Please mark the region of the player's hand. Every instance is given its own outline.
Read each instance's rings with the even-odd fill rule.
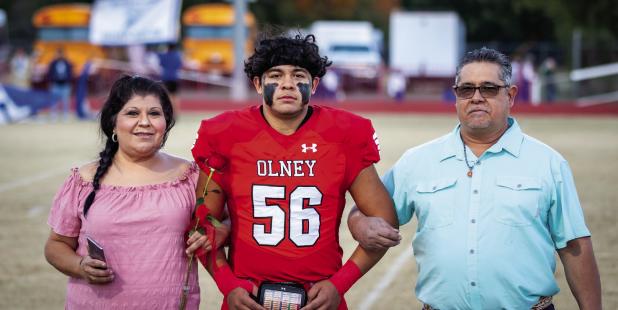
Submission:
[[[228,309],[233,310],[239,309],[242,310],[265,310],[265,308],[261,306],[256,302],[254,301],[246,290],[240,287],[237,287],[230,292],[227,296]],[[254,291],[256,290],[254,286]]]
[[[369,217],[364,216],[359,217],[354,227],[350,227],[353,236],[363,248],[370,251],[385,250],[399,244],[401,240],[401,236],[398,230],[393,227],[381,217]]]
[[[328,280],[322,280],[311,287],[307,295],[308,297],[308,304],[300,310],[312,310],[316,309],[323,310],[335,310],[338,308],[341,298],[335,286]]]
[[[228,221],[223,221],[219,226],[215,228],[216,230],[215,240],[216,242],[216,247],[217,249],[225,245],[229,236],[231,229],[231,223]]]
[[[113,281],[114,277],[113,271],[106,265],[106,263],[100,260],[94,259],[89,256],[86,256],[81,259],[79,266],[79,273],[84,280],[91,284],[105,284]]]
[[[196,231],[188,238],[187,243],[188,247],[186,250],[186,254],[189,255],[193,254],[193,253],[201,247],[206,252],[210,251],[212,249],[212,245],[211,242],[206,235],[203,235]]]

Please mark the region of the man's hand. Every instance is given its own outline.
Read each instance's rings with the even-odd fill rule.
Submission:
[[[248,292],[244,289],[240,287],[237,287],[230,292],[227,297],[228,308],[231,310],[239,309],[246,310],[266,310],[252,299]],[[254,286],[254,292],[256,289]]]
[[[390,247],[398,245],[401,241],[401,237],[398,230],[394,228],[386,221],[380,217],[368,217],[362,214],[358,209],[354,208],[349,216],[348,223],[350,230],[355,240],[357,240],[364,249],[371,251],[386,250]]]
[[[336,310],[338,307],[341,300],[341,297],[337,291],[336,287],[328,280],[323,280],[313,285],[308,294],[308,304],[301,310],[312,310],[316,309],[323,310]]]

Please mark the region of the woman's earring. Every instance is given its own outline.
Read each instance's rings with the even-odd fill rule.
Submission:
[[[117,135],[114,131],[111,137],[111,139],[112,141],[117,143]]]

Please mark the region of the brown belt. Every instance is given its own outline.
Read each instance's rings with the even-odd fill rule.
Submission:
[[[552,306],[552,297],[550,296],[548,297],[541,297],[539,301],[536,304],[531,307],[531,310],[542,310],[548,308],[551,304]],[[422,310],[440,310],[434,308],[427,304],[424,304]]]

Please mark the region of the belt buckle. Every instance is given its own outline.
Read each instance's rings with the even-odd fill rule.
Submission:
[[[259,304],[268,310],[281,310],[286,309],[293,310],[297,310],[306,305],[307,299],[307,295],[305,290],[302,285],[292,282],[264,282],[260,284],[257,299]]]
[[[545,309],[551,305],[552,303],[552,296],[542,296],[539,300],[531,309],[532,310],[541,310]]]

